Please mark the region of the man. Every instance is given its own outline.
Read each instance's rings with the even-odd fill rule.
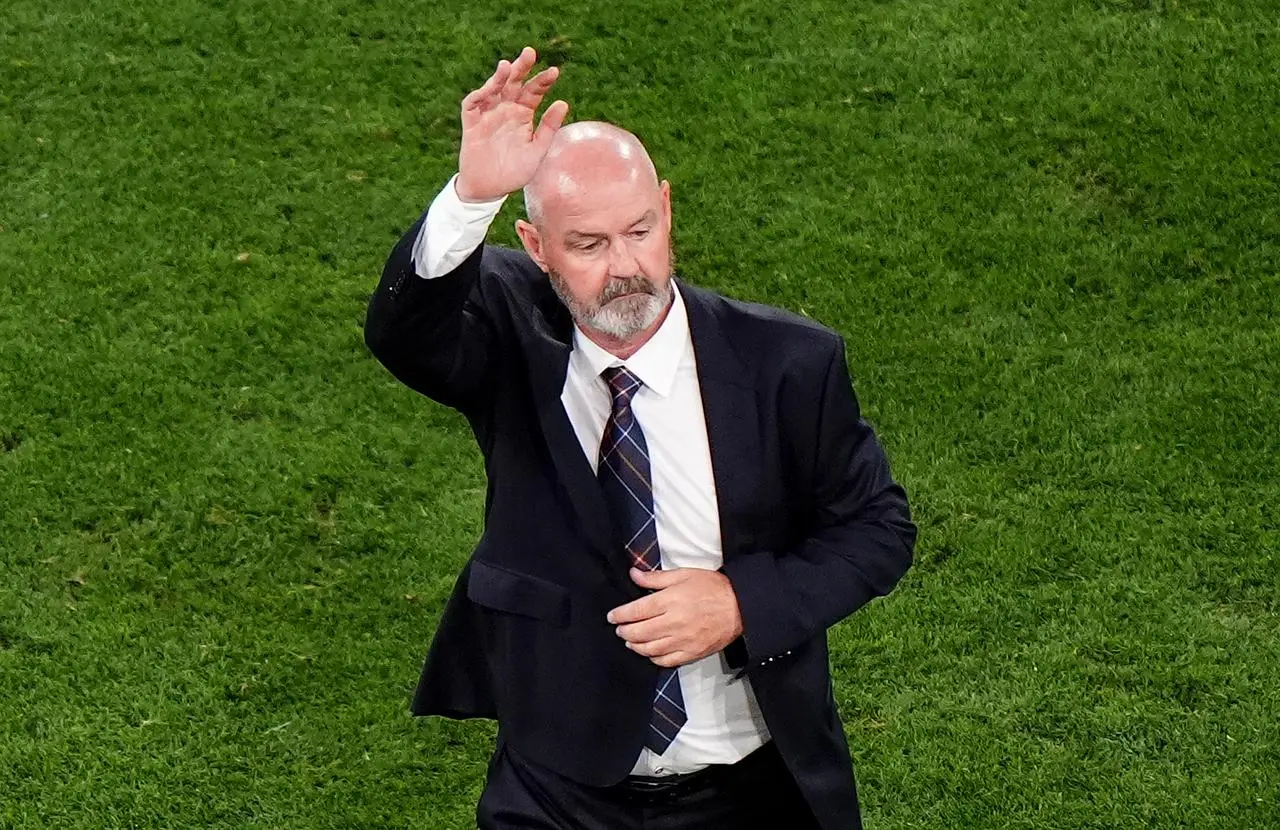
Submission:
[[[413,702],[414,714],[497,718],[498,742],[477,812],[480,828],[626,828],[857,828],[860,824],[850,758],[831,690],[825,629],[895,585],[909,565],[915,533],[904,497],[854,399],[839,337],[825,328],[783,311],[729,300],[672,277],[670,189],[635,136],[608,124],[563,124],[568,104],[551,103],[535,128],[535,112],[559,75],[555,67],[528,78],[537,55],[528,48],[463,99],[459,173],[393,251],[369,308],[365,337],[376,357],[405,384],[465,415],[484,454],[488,481],[485,530],[443,614]],[[529,220],[516,223],[524,253],[482,244],[504,197],[523,188]]]

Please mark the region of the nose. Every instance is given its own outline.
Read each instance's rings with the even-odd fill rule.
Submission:
[[[609,268],[611,276],[628,278],[636,276],[639,272],[638,260],[631,251],[629,241],[625,237],[617,240],[610,246]]]

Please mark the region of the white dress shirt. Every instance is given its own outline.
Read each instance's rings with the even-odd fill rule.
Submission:
[[[595,469],[604,428],[611,409],[611,396],[600,374],[605,368],[624,365],[645,384],[632,399],[633,412],[644,434],[650,455],[656,527],[663,568],[719,569],[723,560],[717,502],[703,407],[685,306],[677,287],[669,314],[652,338],[625,362],[600,347],[575,326],[572,349],[561,400],[588,461]],[[734,763],[769,741],[769,735],[747,678],[735,678],[719,652],[678,669],[688,720],[661,756],[642,748],[632,774],[655,776],[691,772],[710,764]],[[416,274],[429,280],[456,269],[481,243],[504,200],[475,204],[459,200],[452,179],[433,202],[412,251]],[[619,568],[628,566],[620,551]]]

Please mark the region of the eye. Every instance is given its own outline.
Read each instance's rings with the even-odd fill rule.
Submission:
[[[574,246],[576,250],[586,253],[590,253],[599,249],[603,243],[598,239],[582,242]]]
[[[634,239],[641,240],[645,239],[650,233],[651,229],[647,227],[631,231],[629,236]]]

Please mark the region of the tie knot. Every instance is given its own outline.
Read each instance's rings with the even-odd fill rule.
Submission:
[[[628,405],[634,395],[643,385],[641,380],[624,367],[609,367],[602,372],[602,376],[609,387],[613,402],[615,407]]]

